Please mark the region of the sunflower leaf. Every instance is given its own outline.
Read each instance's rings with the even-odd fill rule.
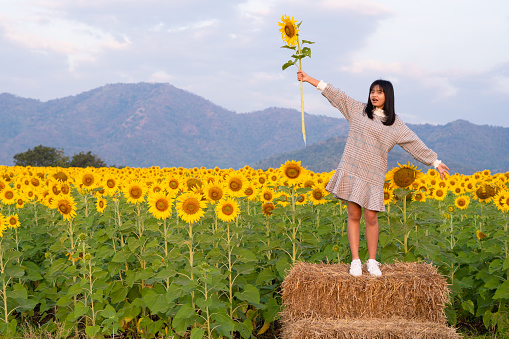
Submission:
[[[295,54],[291,56],[293,57],[293,58],[297,60],[305,58],[307,55],[302,54],[296,55],[298,54]]]
[[[289,67],[295,64],[295,61],[289,60],[291,61],[289,61],[282,66],[282,70],[284,70]]]
[[[304,47],[301,52],[301,55],[307,56],[311,57],[311,49],[308,47]]]
[[[306,40],[302,40],[303,45],[305,43],[310,44],[314,44],[315,42],[310,41]]]
[[[296,47],[295,46],[291,47],[287,45],[283,45],[285,46],[281,46],[281,48],[292,49],[292,50],[296,50]]]

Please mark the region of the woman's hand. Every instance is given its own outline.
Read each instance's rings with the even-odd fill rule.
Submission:
[[[297,73],[297,78],[298,80],[303,82],[307,82],[316,87],[318,85],[319,81],[307,75],[304,71],[300,70]]]
[[[300,81],[307,82],[309,77],[304,71],[300,70],[298,70],[297,73],[297,79]]]
[[[449,169],[443,162],[438,165],[437,170],[439,172],[440,176],[441,179],[443,180],[447,178],[447,175],[450,175],[448,171]]]

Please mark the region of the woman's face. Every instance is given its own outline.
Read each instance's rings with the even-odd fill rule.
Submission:
[[[384,108],[385,100],[385,95],[382,89],[379,85],[375,85],[372,89],[370,93],[370,99],[372,103],[373,106],[377,108],[382,109]]]

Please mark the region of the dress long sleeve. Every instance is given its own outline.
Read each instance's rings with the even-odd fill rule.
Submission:
[[[350,123],[351,115],[352,117],[352,112],[361,111],[365,108],[365,104],[355,100],[348,96],[342,91],[333,87],[332,85],[328,84],[322,92],[323,96],[328,99],[332,106],[333,106],[339,110]]]
[[[426,146],[422,140],[409,128],[402,122],[402,126],[400,130],[400,135],[397,144],[401,146],[404,150],[411,154],[413,158],[420,162],[429,166],[433,165],[437,160],[437,154]]]

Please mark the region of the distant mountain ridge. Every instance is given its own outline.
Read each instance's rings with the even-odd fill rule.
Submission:
[[[308,147],[304,148],[301,132],[300,111],[275,107],[248,113],[236,113],[225,109],[203,98],[168,84],[152,83],[110,84],[73,96],[43,102],[36,100],[17,97],[6,93],[0,94],[0,141],[3,146],[0,150],[0,164],[12,166],[14,154],[25,151],[40,144],[63,149],[69,155],[83,151],[92,151],[110,165],[141,167],[159,166],[164,167],[202,167],[238,168],[248,165],[255,167],[277,167],[286,160],[301,157],[304,166],[317,167],[320,171],[334,169],[342,153],[341,137],[347,135],[348,125],[345,119],[306,114],[306,131]],[[445,125],[409,125],[448,165],[453,164],[463,172],[470,172],[487,168],[493,171],[507,171],[509,167],[509,128],[474,125],[462,119]],[[394,149],[390,154],[403,160],[406,152]]]

